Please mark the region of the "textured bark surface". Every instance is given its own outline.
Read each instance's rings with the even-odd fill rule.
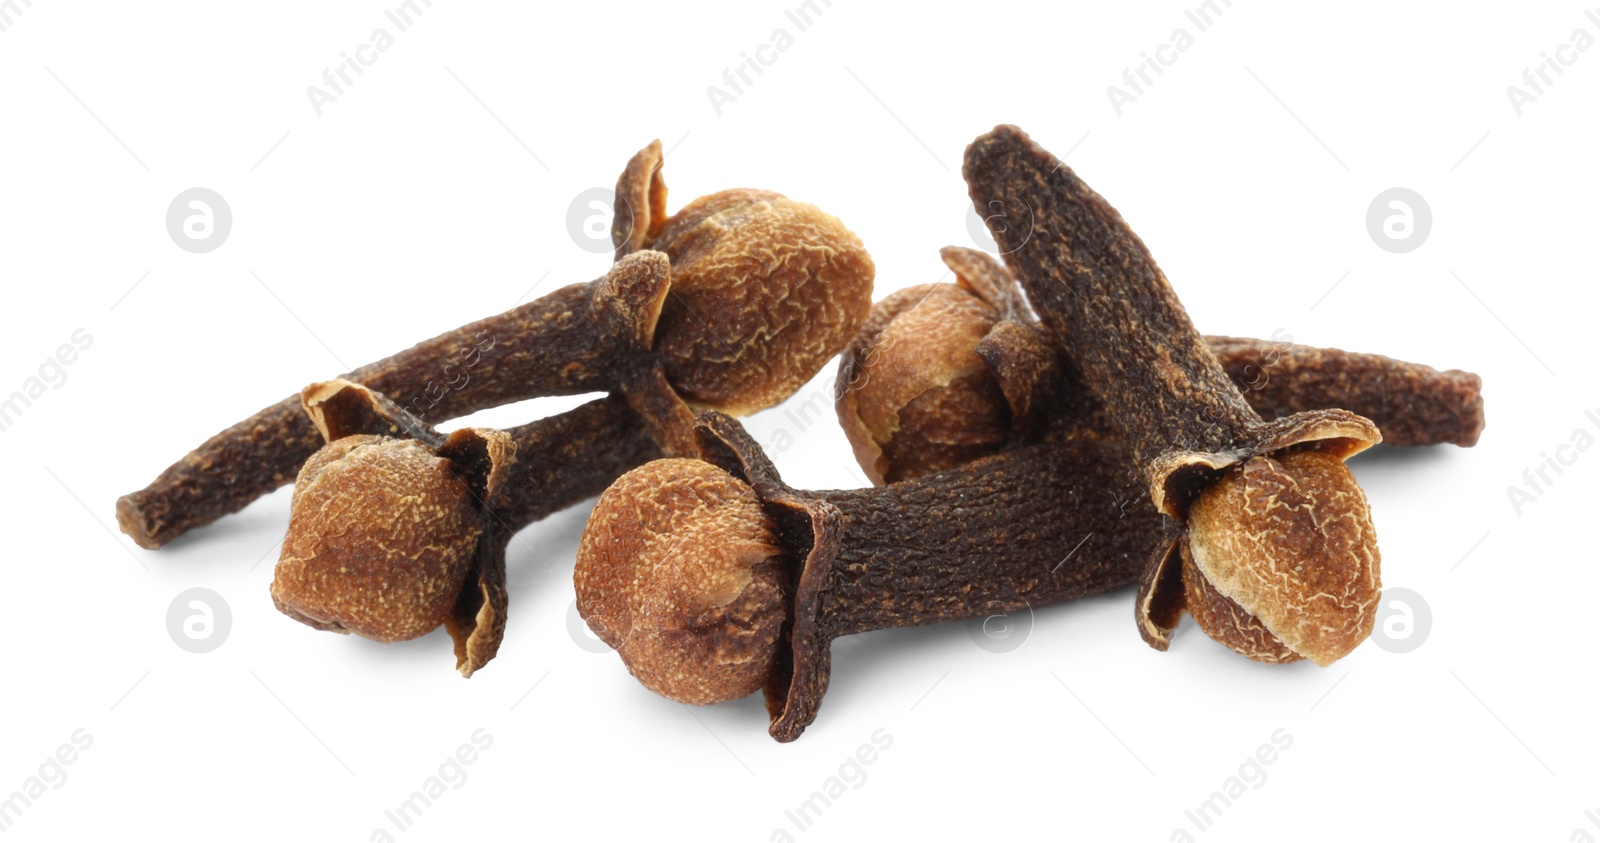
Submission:
[[[1180,519],[1189,499],[1221,471],[1251,455],[1308,443],[1345,457],[1381,440],[1372,422],[1345,410],[1322,409],[1264,423],[1229,377],[1194,326],[1149,251],[1112,206],[1079,179],[1073,171],[1014,126],[1002,125],[975,140],[967,149],[963,169],[975,207],[983,210],[1010,269],[1061,352],[1064,363],[1100,404],[1111,429],[1124,437],[1150,484],[1157,508]]]
[[[573,394],[610,389],[606,357],[615,352],[613,341],[597,330],[591,306],[592,284],[576,284],[507,312],[434,337],[398,354],[361,367],[343,377],[381,392],[425,421],[438,421],[540,395]],[[297,393],[214,436],[164,471],[148,487],[118,499],[117,514],[120,527],[141,546],[153,550],[195,528],[208,524],[293,481],[302,464],[325,443],[302,409]]]
[[[928,284],[897,291],[876,304],[861,332],[840,357],[836,413],[860,465],[874,484],[899,482],[1041,440],[1046,416],[1051,429],[1114,435],[1115,426],[1021,306],[1009,309],[1021,317],[1004,318],[995,310],[974,332],[935,331],[917,323],[919,312],[952,297],[966,297],[979,309],[1005,297],[969,293],[961,284]],[[1484,425],[1480,377],[1460,370],[1445,371],[1388,357],[1260,339],[1207,336],[1203,340],[1251,407],[1266,421],[1339,406],[1375,422],[1389,445],[1475,444]],[[1004,290],[1010,273],[961,249],[947,248],[963,268],[980,267],[989,284]],[[975,354],[987,364],[978,372],[965,370]]]
[[[1017,449],[915,480],[875,489],[823,492],[798,491],[786,486],[764,454],[737,422],[715,413],[702,413],[700,430],[707,459],[750,484],[772,517],[791,567],[790,621],[774,672],[765,687],[773,738],[794,741],[814,719],[828,683],[831,641],[842,635],[888,627],[911,626],[974,618],[1029,606],[1040,607],[1117,589],[1135,581],[1164,537],[1163,520],[1154,509],[1126,451],[1116,439],[1078,439]]]
[[[638,415],[619,396],[594,400],[570,411],[507,430],[516,448],[516,460],[510,466],[494,513],[501,528],[515,532],[554,513],[602,493],[616,479],[633,468],[666,455]]]
[[[991,232],[1044,324],[1111,416],[1142,465],[1171,450],[1219,452],[1238,446],[1257,416],[1216,361],[1149,252],[1114,209],[1071,170],[1014,126],[1001,126],[974,141],[967,149],[963,170],[975,207],[1004,214],[1005,224],[991,224]]]
[[[1255,411],[1268,420],[1312,410],[1339,407],[1374,421],[1386,444],[1402,446],[1422,446],[1447,443],[1469,448],[1476,443],[1485,425],[1480,376],[1459,370],[1443,370],[1378,355],[1253,339],[1206,336],[1207,345]]]
[[[1054,604],[1130,585],[1147,564],[1160,521],[1124,449],[1112,440],[1075,440],[1029,447],[914,480],[881,488],[817,493],[841,512],[843,530],[818,619],[833,637],[871,630],[969,618]]]
[[[1193,325],[1147,249],[1118,213],[1071,170],[1014,126],[1000,126],[968,146],[963,169],[975,207],[982,211],[1010,269],[1028,294],[1066,362],[1099,401],[1110,428],[1123,437],[1148,483],[1154,507],[1184,524],[1197,566],[1229,598],[1279,632],[1302,629],[1286,618],[1316,597],[1325,580],[1364,581],[1376,595],[1378,549],[1370,527],[1345,531],[1335,525],[1370,523],[1365,495],[1342,460],[1382,439],[1372,421],[1345,410],[1321,409],[1263,421],[1234,384]],[[1264,496],[1248,516],[1219,517],[1191,520],[1189,507],[1217,501],[1229,482],[1247,482],[1288,451],[1318,450],[1327,470],[1292,472],[1298,495]],[[1370,631],[1375,602],[1344,595],[1312,623],[1337,633],[1284,642],[1323,665],[1346,654]],[[1152,647],[1165,650],[1173,627],[1154,621],[1155,613],[1170,619],[1183,598],[1181,578],[1171,576],[1177,544],[1167,544],[1152,559],[1135,607],[1139,629]],[[1237,568],[1279,579],[1274,588],[1230,593],[1226,584]],[[1294,535],[1259,528],[1269,524],[1294,525]]]
[[[597,283],[570,286],[499,316],[456,330],[343,376],[378,390],[430,422],[528,398],[596,391],[623,391],[665,445],[677,453],[692,454],[690,402],[740,415],[778,404],[806,382],[857,333],[870,307],[875,268],[860,239],[829,213],[768,191],[736,189],[701,197],[667,218],[660,143],[654,141],[631,159],[619,181],[612,231],[617,264]],[[118,500],[118,523],[139,545],[154,549],[291,481],[299,467],[320,445],[290,398],[213,437],[170,468],[148,487]]]

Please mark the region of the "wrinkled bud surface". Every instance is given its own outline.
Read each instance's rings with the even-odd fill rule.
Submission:
[[[1314,449],[1254,457],[1236,466],[1198,496],[1189,509],[1190,534],[1183,571],[1188,609],[1207,634],[1245,655],[1261,661],[1281,662],[1303,657],[1325,666],[1343,657],[1368,637],[1373,627],[1380,593],[1379,555],[1367,500],[1340,456]]]
[[[749,485],[718,468],[699,460],[671,459],[654,461],[621,477],[599,498],[580,543],[574,577],[579,611],[596,635],[618,651],[627,667],[646,687],[673,700],[693,704],[707,704],[744,697],[760,689],[772,670],[786,613],[786,572],[774,525]]]
[[[673,216],[646,247],[667,253],[671,266],[671,287],[657,324],[655,349],[673,386],[690,402],[739,416],[778,404],[805,383],[858,332],[870,309],[874,266],[860,239],[836,218],[814,207],[767,191],[729,190],[696,199]]]
[[[874,482],[898,482],[959,465],[1000,450],[1007,442],[1012,416],[996,375],[974,350],[1000,318],[993,307],[965,289],[953,284],[934,284],[915,288],[906,295],[890,296],[875,306],[872,321],[885,320],[881,332],[856,354],[857,363],[837,402],[841,423],[859,460]]]
[[[282,612],[319,629],[352,633],[388,643],[418,637],[438,627],[450,613],[469,571],[483,522],[470,489],[451,472],[452,464],[416,440],[357,435],[341,438],[323,447],[300,470],[292,500],[290,524],[271,589],[274,602]]]
[[[1186,545],[1182,550],[1182,579],[1187,610],[1209,636],[1251,659],[1267,663],[1280,664],[1300,661],[1302,656],[1290,649],[1261,623],[1259,619],[1219,592],[1195,566],[1190,550]]]

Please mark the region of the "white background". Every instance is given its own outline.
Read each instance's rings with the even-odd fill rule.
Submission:
[[[1582,4],[1276,4],[1239,0],[1204,34],[1183,16],[1188,3],[908,6],[837,0],[803,33],[773,3],[568,5],[435,2],[407,33],[396,33],[379,3],[34,3],[1,32],[0,233],[6,308],[0,395],[17,388],[80,327],[94,343],[0,438],[7,549],[0,608],[7,632],[0,796],[18,787],[80,727],[94,742],[7,831],[8,839],[366,839],[378,827],[413,840],[673,836],[733,840],[1006,836],[1167,841],[1180,828],[1202,839],[1575,839],[1600,834],[1600,777],[1594,772],[1593,519],[1600,453],[1585,453],[1518,515],[1505,491],[1582,427],[1600,400],[1594,369],[1595,115],[1600,49],[1590,48],[1518,117],[1504,90],[1581,26],[1600,38]],[[511,621],[500,657],[469,682],[456,675],[444,632],[397,646],[314,632],[276,613],[267,595],[289,490],[153,554],[116,533],[113,504],[212,433],[302,386],[543,292],[602,274],[610,258],[581,249],[568,231],[567,206],[584,189],[610,186],[628,155],[656,136],[666,145],[671,209],[716,188],[760,186],[820,205],[860,233],[878,265],[877,293],[942,278],[938,247],[971,243],[959,160],[967,142],[1000,121],[1021,124],[1115,204],[1151,247],[1202,330],[1378,352],[1484,376],[1489,425],[1478,448],[1376,453],[1355,460],[1382,538],[1384,584],[1421,593],[1433,612],[1426,642],[1403,656],[1366,644],[1332,668],[1251,664],[1186,624],[1169,653],[1150,651],[1135,632],[1129,592],[1035,614],[1025,646],[1002,655],[980,649],[964,624],[856,636],[836,643],[832,686],[815,724],[793,745],[770,740],[760,697],[694,711],[645,692],[612,654],[588,653],[568,635],[571,566],[586,507],[524,531],[510,553]],[[791,483],[812,489],[860,485],[832,419],[801,431],[778,410],[748,420],[763,443],[785,427],[797,444],[772,456]],[[179,250],[163,227],[167,204],[195,185],[219,191],[234,211],[232,236],[209,255]],[[1368,203],[1395,185],[1418,191],[1433,209],[1430,238],[1407,255],[1379,250],[1364,227]],[[232,609],[232,633],[214,653],[191,655],[168,639],[167,605],[189,587],[215,589]],[[481,727],[494,743],[403,836],[384,818]],[[1203,834],[1186,817],[1281,728],[1293,745]],[[894,742],[805,832],[785,818],[881,728]],[[1196,43],[1119,117],[1105,90],[1182,25]],[[318,117],[304,90],[383,26],[396,43]],[[705,90],[782,26],[795,42],[718,117]],[[562,399],[486,412],[473,421],[508,426],[579,402]],[[832,366],[799,395],[829,388]]]

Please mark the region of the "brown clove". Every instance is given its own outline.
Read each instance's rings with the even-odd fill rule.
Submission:
[[[929,624],[1057,603],[1137,583],[1157,549],[1173,539],[1174,523],[1158,515],[1123,440],[1079,419],[1086,427],[1056,426],[1037,443],[1019,444],[875,489],[812,493],[788,488],[735,421],[704,413],[699,434],[715,444],[701,449],[710,461],[659,460],[627,474],[603,494],[585,531],[575,572],[581,614],[647,687],[682,703],[707,704],[766,690],[775,738],[792,741],[813,719],[827,683],[829,643],[836,637],[886,627]],[[1450,402],[1457,377],[1402,379],[1391,419],[1399,428],[1430,432],[1438,405]],[[1309,409],[1344,403],[1341,378],[1313,378],[1285,393]],[[1381,368],[1407,373],[1412,365],[1377,357]],[[1196,602],[1190,611],[1207,611],[1213,604]],[[870,369],[864,380],[887,375]]]
[[[1114,590],[1135,580],[1163,535],[1163,521],[1150,505],[1125,451],[1116,440],[1081,440],[1017,449],[883,488],[817,492],[789,488],[738,421],[707,411],[698,426],[705,460],[659,459],[624,475],[601,496],[585,528],[574,573],[580,613],[598,637],[617,650],[628,668],[646,687],[681,703],[710,704],[764,690],[774,739],[791,742],[813,721],[828,684],[831,642],[841,636],[884,628],[922,625],[1048,605]],[[1063,548],[1075,548],[1063,565]]]
[[[1048,332],[1127,443],[1158,510],[1177,520],[1185,530],[1152,555],[1135,607],[1141,633],[1152,646],[1164,650],[1186,604],[1208,634],[1248,656],[1274,662],[1306,657],[1323,666],[1340,658],[1371,634],[1379,596],[1379,555],[1366,498],[1343,461],[1380,440],[1372,421],[1344,410],[1314,410],[1264,422],[1231,381],[1194,327],[1148,250],[1112,207],[1065,165],[1013,126],[1000,126],[968,146],[963,169],[975,205],[1029,221],[1028,227],[991,225],[991,231]],[[1229,614],[1201,609],[1223,600],[1239,609]]]
[[[455,642],[458,670],[467,677],[497,653],[506,620],[505,557],[508,540],[522,527],[597,494],[626,470],[663,455],[642,419],[619,396],[600,399],[552,417],[504,431],[466,428],[445,436],[377,392],[349,381],[340,380],[308,386],[301,395],[306,414],[327,442],[301,468],[291,505],[290,523],[270,592],[282,612],[317,629],[355,634],[385,642],[416,638],[444,624]]]
[[[988,253],[948,246],[940,254],[956,276],[956,283],[921,285],[896,291],[874,305],[861,332],[840,357],[836,411],[859,462],[873,483],[897,482],[1040,440],[1046,429],[1110,431],[1102,410],[1085,388],[1069,380],[1070,363],[1061,365],[1008,270]],[[1390,445],[1475,444],[1485,422],[1479,376],[1457,370],[1444,371],[1381,356],[1299,345],[1288,341],[1206,336],[1205,344],[1255,411],[1267,419],[1338,405],[1374,421]],[[1041,381],[1048,397],[1016,404],[1008,396],[1037,397]],[[1033,366],[1015,365],[1025,353],[1036,358]]]
[[[738,415],[775,405],[806,381],[856,333],[870,305],[873,265],[859,239],[837,219],[809,205],[767,191],[731,190],[700,198],[668,217],[660,142],[653,142],[631,159],[617,186],[619,212],[612,223],[618,263],[595,282],[570,285],[513,310],[451,331],[343,376],[385,394],[418,417],[441,420],[533,397],[607,391],[622,393],[670,451],[692,447],[684,432],[693,424],[693,408],[713,407]],[[118,499],[119,526],[142,547],[153,549],[232,512],[294,479],[302,464],[324,444],[301,411],[299,396],[291,396],[209,439],[141,490]]]

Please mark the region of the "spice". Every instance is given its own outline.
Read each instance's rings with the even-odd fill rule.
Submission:
[[[974,618],[1111,591],[1135,580],[1163,535],[1162,520],[1148,502],[1126,452],[1116,440],[1085,439],[1017,449],[883,488],[822,492],[800,491],[787,486],[738,421],[706,411],[697,426],[706,460],[670,459],[651,462],[625,475],[601,496],[581,539],[574,575],[580,612],[597,636],[618,650],[629,670],[652,690],[681,702],[707,704],[765,690],[772,734],[778,741],[792,741],[813,721],[828,683],[831,642],[837,637],[871,630]]]
[[[1039,440],[1047,424],[1057,429],[1106,431],[1109,425],[1088,390],[1066,378],[1071,365],[1061,366],[1007,269],[987,253],[949,246],[940,252],[957,283],[921,285],[896,291],[875,304],[861,332],[840,357],[836,411],[859,462],[873,483],[897,482]],[[1282,341],[1206,336],[1204,342],[1256,412],[1269,419],[1338,405],[1374,421],[1390,445],[1475,444],[1485,422],[1479,376],[1457,370],[1442,371],[1377,355],[1316,348]]]
[[[1444,370],[1376,355],[1272,341],[1207,335],[1205,343],[1256,412],[1268,421],[1327,406],[1312,396],[1341,396],[1337,405],[1371,420],[1379,427],[1385,445],[1414,446],[1449,444],[1472,448],[1486,426],[1480,376],[1456,369]]]
[[[985,454],[996,452],[1033,431],[1026,414],[1011,406],[1001,385],[1014,382],[1016,376],[1001,378],[978,350],[1001,325],[1017,326],[1016,317],[1001,318],[1007,299],[992,288],[973,288],[959,272],[957,284],[924,284],[896,291],[875,306],[862,330],[840,358],[836,411],[857,458],[874,483],[893,482],[966,462]],[[1027,370],[1055,376],[1054,352],[1039,339],[1031,345],[1037,365]]]
[[[739,423],[715,413],[702,413],[698,429],[707,461],[662,459],[625,474],[602,495],[585,530],[574,575],[580,613],[647,688],[684,703],[709,704],[765,690],[775,739],[792,741],[812,721],[828,684],[830,641],[845,635],[889,627],[921,625],[1046,606],[1135,584],[1155,553],[1177,538],[1176,524],[1158,513],[1121,437],[1091,427],[1053,426],[1037,444],[1021,445],[876,489],[812,492],[789,488]],[[1392,396],[1393,423],[1402,429],[1426,431],[1455,379],[1415,378],[1396,381],[1419,394]],[[1256,659],[1287,658],[1235,605],[1209,589],[1196,588],[1187,605],[1211,627],[1225,620],[1254,635]],[[1340,403],[1342,378],[1319,378],[1282,393],[1312,409]],[[1379,368],[1409,373],[1413,366],[1377,357]]]
[[[451,331],[345,375],[433,421],[534,397],[611,391],[623,393],[668,450],[687,449],[693,407],[714,407],[739,415],[777,404],[806,381],[856,333],[870,306],[873,265],[859,239],[835,218],[809,205],[765,191],[731,190],[698,199],[671,217],[664,217],[666,189],[660,175],[661,145],[656,141],[634,156],[617,187],[629,216],[613,220],[619,260],[607,274],[594,282],[570,285],[505,313]],[[286,484],[323,442],[301,412],[299,396],[291,396],[213,437],[162,473],[149,487],[118,499],[119,526],[140,545],[153,550]]]
[[[383,642],[415,638],[445,624],[455,642],[458,670],[468,677],[498,651],[506,617],[505,556],[507,542],[517,530],[556,511],[598,494],[623,471],[662,455],[643,422],[621,397],[602,398],[563,414],[504,431],[469,428],[445,436],[379,394],[353,382],[338,380],[307,387],[302,394],[305,412],[328,442],[300,471],[291,507],[290,525],[271,589],[274,602],[282,612],[317,629],[352,633]]]
[[[1001,126],[969,145],[963,168],[975,206],[1027,211],[1030,227],[994,225],[991,230],[1047,330],[1125,440],[1158,508],[1186,528],[1151,556],[1136,607],[1141,633],[1154,648],[1165,649],[1186,601],[1182,572],[1185,547],[1196,573],[1219,599],[1233,601],[1242,624],[1218,624],[1221,613],[1202,612],[1195,617],[1208,634],[1248,656],[1262,656],[1256,641],[1268,636],[1290,654],[1326,666],[1366,639],[1374,623],[1379,593],[1379,556],[1365,496],[1342,461],[1380,440],[1375,424],[1342,409],[1308,411],[1266,422],[1257,415],[1206,346],[1148,251],[1113,208],[1064,165],[1013,126]]]

